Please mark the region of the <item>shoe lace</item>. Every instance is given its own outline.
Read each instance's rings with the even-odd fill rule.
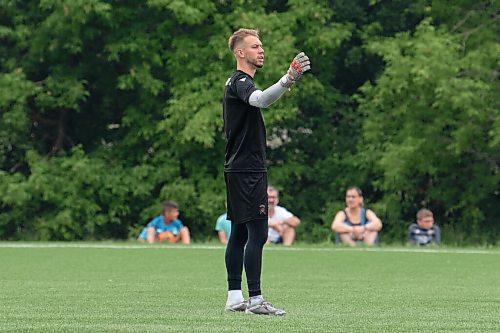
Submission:
[[[280,309],[275,308],[272,304],[266,301],[265,300],[262,304],[262,306],[266,309],[270,311],[277,311]]]

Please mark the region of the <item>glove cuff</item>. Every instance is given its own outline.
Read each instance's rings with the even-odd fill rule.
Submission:
[[[281,86],[286,88],[290,88],[295,82],[295,80],[293,80],[289,74],[285,74],[279,81]]]

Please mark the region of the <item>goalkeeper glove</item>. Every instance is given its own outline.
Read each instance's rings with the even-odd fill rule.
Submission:
[[[293,60],[290,65],[288,72],[281,78],[280,82],[281,86],[288,88],[296,82],[302,75],[305,72],[311,68],[309,58],[304,52],[300,52]]]

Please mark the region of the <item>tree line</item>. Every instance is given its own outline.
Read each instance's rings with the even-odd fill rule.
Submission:
[[[262,89],[279,80],[296,52],[305,51],[311,59],[312,69],[291,92],[264,112],[268,136],[269,181],[281,191],[281,203],[302,218],[297,239],[316,243],[331,240],[330,224],[336,211],[344,206],[345,189],[353,184],[363,189],[366,204],[384,221],[381,242],[401,242],[419,207],[432,209],[442,230],[445,244],[497,244],[500,233],[499,176],[500,145],[498,20],[500,9],[498,1],[395,0],[315,0],[306,2],[295,0],[203,0],[149,0],[142,2],[127,0],[3,0],[0,5],[0,240],[86,240],[135,238],[139,230],[159,212],[160,202],[167,199],[179,202],[182,220],[190,227],[194,239],[202,241],[215,237],[215,218],[224,211],[225,190],[223,176],[224,147],[221,99],[224,85],[235,65],[226,43],[232,32],[241,27],[259,29],[267,60],[254,81]]]

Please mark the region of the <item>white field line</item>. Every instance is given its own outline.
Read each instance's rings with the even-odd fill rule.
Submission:
[[[34,243],[12,242],[0,242],[0,248],[12,248],[16,249],[35,248],[78,248],[101,249],[125,249],[142,250],[146,249],[155,250],[169,249],[184,250],[224,250],[225,246],[213,245],[165,245],[167,244],[155,245],[139,244],[135,245],[117,244],[104,244],[71,242],[65,243]],[[448,248],[386,248],[382,247],[368,248],[347,248],[339,247],[323,248],[266,246],[264,251],[323,252],[382,252],[405,253],[428,253],[435,254],[439,253],[456,254],[477,254],[500,255],[500,251],[496,250],[492,250]]]

